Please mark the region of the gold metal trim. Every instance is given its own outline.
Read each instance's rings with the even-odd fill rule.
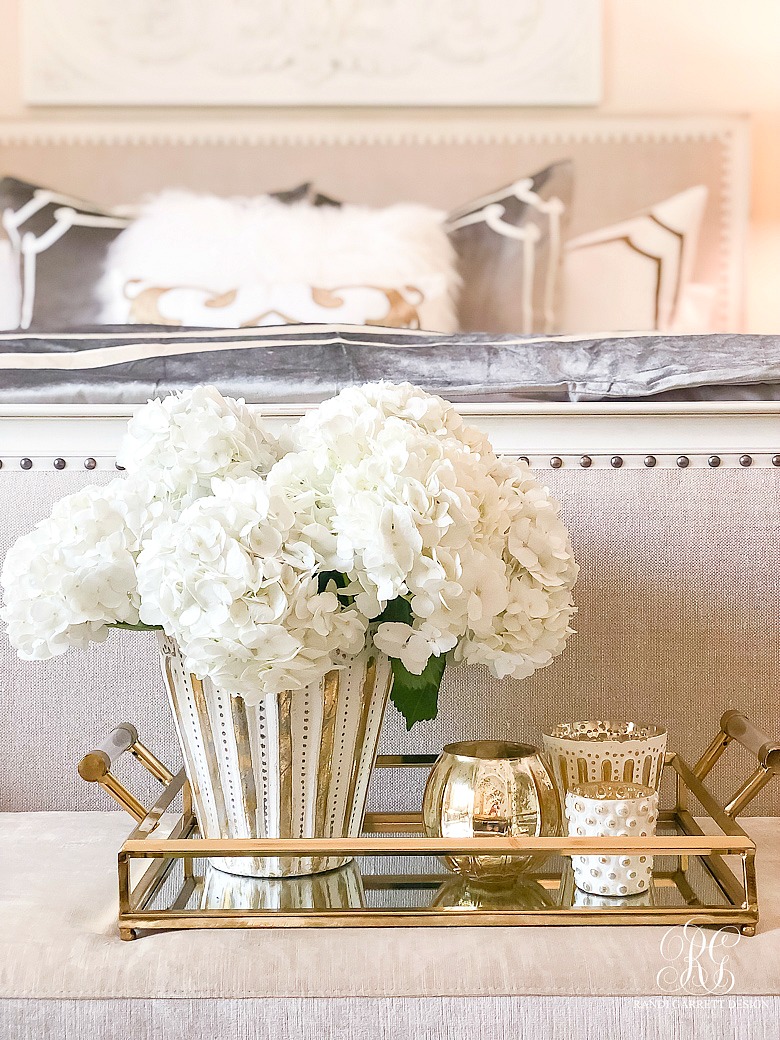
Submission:
[[[676,826],[679,834],[640,839],[603,839],[583,837],[431,839],[411,835],[421,830],[421,813],[368,813],[362,838],[198,840],[191,815],[179,824],[190,836],[175,832],[160,838],[141,824],[124,844],[120,853],[120,931],[124,938],[133,938],[141,931],[175,928],[228,928],[488,925],[585,924],[680,924],[694,916],[698,924],[718,926],[734,925],[753,935],[758,918],[755,878],[755,844],[712,798],[694,774],[676,754],[666,756],[681,785],[698,799],[722,833],[707,835],[686,810],[677,805],[661,813],[662,822]],[[185,878],[184,888],[168,909],[153,909],[150,904],[176,859],[197,856],[309,855],[398,857],[486,853],[513,855],[542,851],[563,854],[641,853],[680,857],[677,869],[657,872],[659,886],[675,887],[683,895],[693,896],[682,866],[691,857],[698,856],[724,897],[725,905],[679,906],[632,906],[630,900],[618,907],[548,907],[541,909],[462,910],[450,907],[260,911],[188,910],[185,890],[192,892],[192,877]],[[444,875],[395,874],[365,875],[366,888],[435,888],[450,878]],[[157,869],[130,891],[128,863],[137,859],[157,862]],[[187,790],[183,772],[166,789],[167,805],[178,790]],[[723,857],[740,856],[740,874],[735,876]],[[548,887],[561,883],[560,870],[556,878],[539,878]]]
[[[131,814],[141,818],[118,855],[119,905],[118,928],[123,939],[134,939],[139,932],[176,928],[389,927],[465,925],[496,926],[610,924],[681,924],[694,917],[698,925],[736,925],[744,935],[754,935],[759,915],[755,865],[756,844],[733,819],[732,803],[743,805],[777,772],[777,747],[738,712],[724,715],[720,732],[692,771],[676,753],[666,754],[666,763],[675,774],[675,804],[659,813],[659,821],[678,833],[647,838],[538,837],[511,838],[505,835],[457,839],[421,838],[422,814],[418,813],[367,813],[362,836],[351,838],[267,839],[202,839],[198,833],[184,769],[171,779],[149,813],[107,772],[100,780]],[[562,855],[645,854],[678,858],[676,868],[656,870],[653,887],[677,889],[681,897],[680,905],[638,905],[627,899],[622,905],[593,907],[569,905],[465,909],[455,906],[257,910],[186,910],[197,881],[193,874],[193,860],[211,857],[295,856],[416,857],[438,855],[473,855],[481,853],[511,856],[546,853]],[[717,803],[702,781],[733,738],[755,753],[760,765],[725,809]],[[362,877],[367,890],[435,889],[452,879],[447,875],[391,871]],[[724,903],[697,902],[686,872],[691,858],[697,857],[721,893]],[[183,860],[183,879],[178,893],[165,909],[154,909],[153,902],[178,859]],[[544,890],[562,890],[571,880],[567,864],[534,878]],[[706,833],[687,808],[689,794],[696,799],[720,833]],[[429,766],[426,756],[384,756],[382,767]],[[146,864],[139,878],[131,878],[131,862]],[[174,800],[181,794],[182,811],[172,818]],[[725,858],[739,857],[739,871],[735,873]],[[160,835],[159,824],[165,816],[173,825]]]

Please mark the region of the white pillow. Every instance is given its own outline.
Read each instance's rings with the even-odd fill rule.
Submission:
[[[285,204],[267,196],[250,199],[230,199],[168,191],[145,203],[137,220],[117,237],[110,249],[99,292],[102,302],[101,321],[114,324],[138,322],[226,327],[309,322],[387,325],[450,332],[457,328],[456,306],[459,283],[454,250],[442,225],[443,213],[421,205],[405,204],[379,209],[348,205],[315,207],[307,203]]]
[[[656,204],[647,211],[617,224],[569,240],[565,248],[563,278],[564,288],[563,333],[626,331],[673,330],[692,275],[700,230],[708,193],[705,186],[696,186]],[[680,323],[687,325],[690,319],[679,314]]]
[[[19,268],[16,256],[9,241],[0,239],[0,330],[18,329],[20,321],[21,295],[19,277]]]

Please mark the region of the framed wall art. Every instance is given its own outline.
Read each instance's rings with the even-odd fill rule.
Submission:
[[[364,0],[166,0],[126,0],[116,5],[96,0],[24,0],[24,85],[26,102],[35,105],[234,105],[271,106],[373,105],[392,106],[547,105],[594,105],[601,97],[601,0]]]

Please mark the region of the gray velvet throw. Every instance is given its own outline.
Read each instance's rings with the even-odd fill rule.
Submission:
[[[338,326],[295,326],[257,329],[223,330],[187,330],[142,326],[94,329],[68,333],[0,334],[0,404],[40,403],[136,404],[163,393],[206,382],[215,385],[224,393],[259,403],[312,403],[328,398],[346,386],[376,380],[409,381],[454,401],[529,401],[690,400],[780,400],[780,336],[736,335],[669,336],[654,333],[597,338],[496,336],[472,333],[450,335],[403,330]]]

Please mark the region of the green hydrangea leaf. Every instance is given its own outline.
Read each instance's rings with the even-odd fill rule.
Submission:
[[[430,658],[422,674],[416,675],[408,671],[398,659],[392,658],[391,663],[394,679],[391,695],[392,702],[404,718],[409,731],[416,722],[435,719],[438,709],[438,693],[446,663],[446,655]]]
[[[331,581],[335,583],[337,589],[342,589],[347,585],[348,579],[344,573],[334,570],[320,572],[317,576],[318,580],[318,592],[323,593]]]
[[[399,596],[387,603],[382,613],[373,620],[373,624],[378,624],[386,622],[399,622],[411,625],[412,619],[412,613],[411,604],[405,599]]]

